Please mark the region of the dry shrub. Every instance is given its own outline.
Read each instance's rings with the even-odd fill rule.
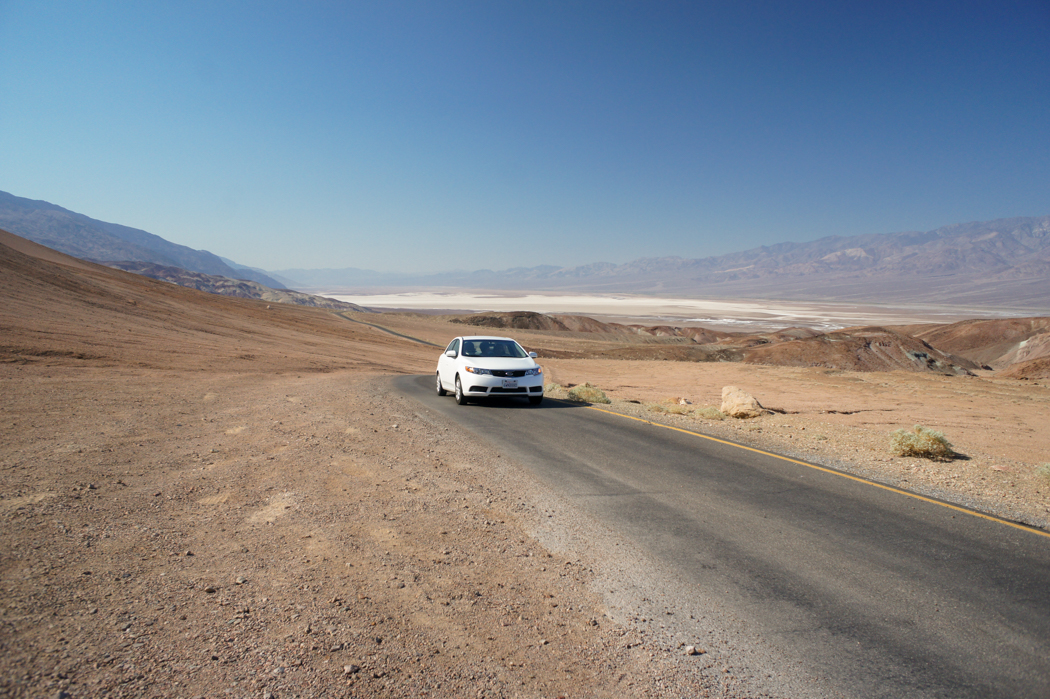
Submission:
[[[567,391],[567,399],[574,402],[597,403],[608,404],[612,401],[607,398],[603,391],[599,388],[588,383],[575,386]]]
[[[725,420],[727,416],[718,409],[712,406],[705,406],[694,411],[694,415],[699,418],[714,420]]]
[[[559,384],[554,382],[545,384],[544,389],[544,395],[547,397],[557,399],[566,399],[567,395],[566,389]]]
[[[928,429],[916,424],[911,430],[899,429],[892,434],[892,449],[898,456],[911,456],[935,460],[946,461],[951,459],[956,455],[951,445],[942,433]]]

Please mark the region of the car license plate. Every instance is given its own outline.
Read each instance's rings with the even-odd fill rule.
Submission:
[[[504,379],[501,386],[505,389],[514,389],[518,388],[518,379]]]

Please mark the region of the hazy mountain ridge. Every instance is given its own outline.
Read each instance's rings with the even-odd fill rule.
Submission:
[[[284,288],[283,284],[265,273],[245,267],[234,268],[212,253],[173,243],[151,233],[119,224],[103,222],[44,201],[27,199],[0,191],[0,228],[64,253],[83,259],[101,262],[143,262],[181,268],[189,271],[257,282],[272,288]]]
[[[548,265],[500,270],[452,271],[429,274],[385,273],[362,269],[289,269],[270,272],[238,265],[206,251],[196,251],[142,230],[96,220],[43,201],[28,200],[0,191],[0,227],[57,250],[84,259],[105,262],[141,262],[210,275],[253,281],[274,289],[290,287],[333,290],[349,287],[449,287],[512,290],[671,294],[708,297],[798,300],[873,301],[1007,307],[1050,313],[1050,216],[1013,218],[948,225],[932,231],[828,237],[805,243],[787,242],[724,255],[695,259],[676,257],[643,258],[622,264],[599,262],[571,267]]]
[[[316,286],[436,286],[476,288],[685,294],[724,297],[889,301],[975,305],[1004,305],[1050,311],[1050,215],[955,224],[931,231],[828,237],[805,243],[787,242],[724,255],[697,259],[675,257],[643,258],[623,264],[601,262],[566,268],[544,266],[496,271],[451,272],[427,275],[382,274],[365,270],[326,270],[324,281]],[[302,276],[308,270],[285,270],[278,273],[309,286],[315,285]]]
[[[765,278],[771,276],[800,276],[817,274],[857,275],[922,273],[927,274],[947,274],[971,271],[989,275],[999,275],[1016,271],[1039,274],[1050,274],[1050,216],[1035,218],[1016,218],[948,226],[925,233],[913,232],[842,237],[833,236],[806,243],[783,243],[720,256],[699,259],[667,258],[643,258],[619,266],[597,265],[558,270],[550,278],[581,278],[591,276],[621,276],[683,275],[697,282],[715,282]]]

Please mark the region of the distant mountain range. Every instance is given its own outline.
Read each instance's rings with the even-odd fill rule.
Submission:
[[[423,275],[382,274],[365,270],[281,270],[275,273],[294,282],[299,288],[426,287],[450,287],[504,290],[518,289],[616,293],[665,294],[714,297],[909,303],[1015,307],[1050,312],[1050,215],[950,225],[931,231],[826,238],[806,243],[784,243],[721,256],[696,259],[673,257],[640,259],[624,264],[601,263],[565,268],[550,266]]]
[[[259,270],[241,266],[231,266],[212,253],[176,244],[148,232],[117,224],[100,221],[65,209],[50,203],[19,197],[0,191],[0,228],[53,249],[75,257],[97,262],[142,262],[179,268],[194,272],[256,282],[272,288],[285,288],[281,282]]]
[[[261,270],[243,266],[205,251],[192,250],[144,231],[96,220],[52,204],[0,193],[0,228],[76,257],[106,263],[138,262],[258,283],[274,289],[292,288],[309,291],[368,290],[382,287],[471,288],[475,289],[654,294],[698,297],[893,303],[1011,308],[1050,313],[1050,216],[1018,218],[950,225],[932,231],[829,237],[806,243],[788,242],[725,255],[696,259],[673,257],[639,259],[622,265],[602,262],[576,267],[541,266],[526,268],[448,272],[425,275],[391,274],[353,268]]]

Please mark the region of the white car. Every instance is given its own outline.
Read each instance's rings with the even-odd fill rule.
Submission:
[[[527,397],[531,404],[536,405],[543,400],[543,381],[542,368],[534,360],[537,356],[535,352],[526,352],[514,339],[503,337],[477,336],[456,337],[439,358],[436,373],[436,389],[439,397],[453,391],[458,404],[464,405],[470,397],[515,396]]]

